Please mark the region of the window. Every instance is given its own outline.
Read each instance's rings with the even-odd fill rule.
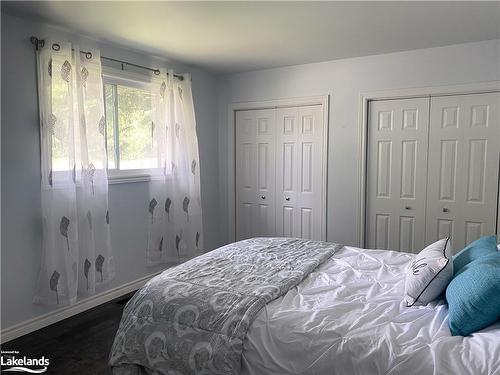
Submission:
[[[153,130],[151,100],[150,92],[147,83],[127,79],[113,78],[104,75],[104,88],[106,119],[106,143],[108,158],[108,172],[110,179],[120,179],[147,175],[147,170],[155,167],[155,161],[152,156],[152,134]]]

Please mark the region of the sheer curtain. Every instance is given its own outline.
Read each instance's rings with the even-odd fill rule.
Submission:
[[[149,234],[146,252],[146,264],[151,265],[162,263],[176,263],[193,257],[202,253],[202,214],[200,194],[199,161],[197,136],[190,76],[185,74],[182,81],[174,77],[173,71],[162,72],[159,77],[153,78],[151,90],[153,121],[153,153],[158,162],[158,168],[152,171],[148,209]]]
[[[114,266],[110,240],[108,201],[108,186],[106,169],[105,126],[100,55],[96,49],[86,54],[80,53],[78,46],[73,46],[69,43],[46,41],[45,46],[37,52],[39,95],[41,147],[41,185],[43,242],[41,266],[34,302],[55,305],[76,303],[77,294],[93,294],[99,285],[105,283],[114,277]]]

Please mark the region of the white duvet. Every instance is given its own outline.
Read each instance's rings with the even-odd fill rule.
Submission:
[[[460,374],[489,375],[500,374],[500,322],[469,337],[452,337],[448,328],[446,304],[442,301],[434,302],[426,306],[407,307],[403,301],[405,268],[414,255],[382,250],[368,250],[349,247],[344,247],[329,260],[312,273],[300,284],[285,295],[267,305],[259,314],[250,329],[244,344],[242,374],[251,375],[274,374],[420,374]]]

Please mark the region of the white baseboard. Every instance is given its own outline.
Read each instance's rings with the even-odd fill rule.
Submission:
[[[2,330],[0,334],[0,341],[2,344],[9,341],[37,330],[92,308],[134,291],[140,288],[153,277],[163,272],[160,271],[108,290],[101,293],[84,299],[78,302],[74,305],[63,307],[32,319],[20,323]]]

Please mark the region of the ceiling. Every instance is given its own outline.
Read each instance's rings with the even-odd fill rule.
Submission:
[[[220,73],[235,72],[377,54],[500,38],[500,2],[282,2],[153,2],[145,1],[123,2],[69,2],[2,2],[2,12],[36,19],[67,28],[101,41],[114,43],[199,66]]]

